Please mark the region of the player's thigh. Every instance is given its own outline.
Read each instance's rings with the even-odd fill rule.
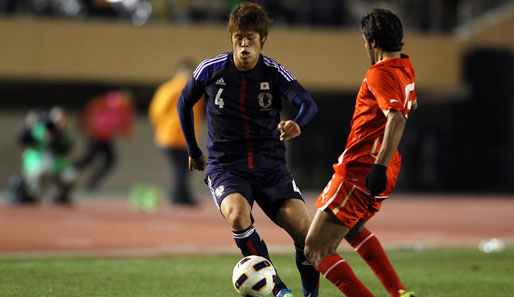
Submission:
[[[254,199],[252,189],[247,180],[227,170],[217,170],[213,171],[207,172],[204,182],[207,184],[211,192],[213,200],[220,211],[221,209],[221,205],[227,196],[237,193],[239,194],[247,200],[248,204],[252,207]]]
[[[277,212],[276,219],[277,223],[288,232],[288,233],[293,239],[298,246],[303,246],[305,241],[306,236],[310,225],[310,220],[308,212],[304,201],[299,199],[288,199],[283,202],[281,206]]]
[[[315,204],[320,210],[329,210],[333,215],[337,217],[342,224],[351,229],[361,220],[368,221],[380,208],[381,202],[371,197],[357,186],[341,176],[334,174],[332,178],[318,198]]]
[[[220,170],[207,173],[205,180],[211,191],[215,204],[227,221],[235,231],[239,231],[243,230],[251,225],[251,210],[253,203],[253,195],[251,187],[245,179],[226,170]]]
[[[256,201],[267,216],[277,224],[282,227],[278,220],[277,216],[279,211],[286,202],[292,200],[300,200],[291,203],[301,208],[301,205],[296,203],[300,202],[304,204],[302,195],[297,187],[291,174],[285,166],[276,169],[259,173],[261,178],[259,183],[253,185]],[[294,207],[293,211],[297,209]]]
[[[350,229],[341,223],[341,221],[329,210],[320,210],[318,209],[310,226],[306,239],[306,245],[305,250],[307,257],[317,265],[321,260],[330,255],[336,253],[338,245],[348,233]]]

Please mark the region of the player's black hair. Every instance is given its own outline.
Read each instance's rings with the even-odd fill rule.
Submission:
[[[402,40],[403,38],[403,27],[401,21],[395,14],[388,10],[384,9],[371,9],[361,20],[361,28],[365,38],[369,42],[375,41],[375,46],[387,52],[401,51],[403,44]]]
[[[239,5],[233,9],[229,16],[228,30],[231,35],[239,30],[244,31],[254,31],[260,34],[261,42],[261,46],[263,45],[264,41],[268,34],[268,27],[271,22],[271,20],[268,14],[264,9],[264,8],[257,4],[252,2],[244,2]]]

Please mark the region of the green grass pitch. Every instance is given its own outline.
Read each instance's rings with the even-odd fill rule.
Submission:
[[[0,258],[0,296],[5,297],[15,296],[32,297],[90,297],[97,296],[114,297],[118,296],[159,297],[169,296],[180,297],[222,297],[239,296],[232,287],[231,276],[233,267],[239,259],[240,255],[221,255],[219,256],[148,258],[58,258],[6,257]],[[486,254],[474,249],[433,249],[420,251],[394,250],[388,251],[391,260],[405,285],[420,297],[480,297],[489,296],[514,297],[514,248],[510,247],[503,251]],[[377,297],[388,297],[387,293],[364,262],[352,251],[342,251],[342,255],[352,266],[357,275]],[[293,254],[276,255],[272,253],[272,259],[281,277],[298,297],[302,297],[299,276],[295,266]],[[320,292],[321,297],[342,296],[331,283],[322,278]]]

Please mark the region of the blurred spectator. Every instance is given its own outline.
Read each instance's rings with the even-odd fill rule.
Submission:
[[[71,134],[67,131],[68,117],[65,111],[60,107],[53,107],[49,111],[41,109],[30,111],[27,115],[18,135],[18,141],[25,148],[22,155],[22,165],[21,176],[12,176],[9,182],[9,200],[13,203],[34,203],[40,200],[51,186],[55,186],[56,190],[54,202],[67,205],[71,203],[70,192],[76,179],[76,173],[69,160],[68,155],[72,147]]]
[[[189,187],[188,153],[185,141],[180,124],[177,111],[177,104],[178,98],[183,88],[191,76],[196,65],[192,60],[186,59],[178,63],[175,75],[168,81],[162,84],[156,91],[150,104],[148,113],[150,121],[155,130],[155,143],[167,157],[171,168],[171,174],[172,178],[171,185],[169,192],[169,198],[171,203],[177,205],[193,205],[197,202],[192,198]],[[195,123],[195,127],[197,128],[196,135],[199,135],[204,107],[202,101],[193,108]]]
[[[85,107],[81,115],[80,121],[81,127],[88,138],[88,145],[87,150],[83,156],[75,164],[76,168],[82,171],[92,163],[97,157],[102,157],[102,163],[96,167],[86,184],[87,188],[91,190],[96,189],[105,177],[114,166],[116,161],[116,152],[114,146],[114,141],[119,135],[129,138],[131,134],[134,115],[134,109],[132,101],[132,95],[126,91],[112,91],[90,100]]]
[[[117,14],[112,4],[111,5],[112,1],[100,0],[82,0],[83,4],[86,8],[87,12],[89,15],[98,16],[113,16],[117,15]]]
[[[349,13],[349,9],[345,0],[318,0],[314,1],[311,1],[311,23],[314,25],[333,26],[337,27],[339,26],[351,24],[352,19]]]
[[[183,23],[188,21],[189,1],[185,0],[172,0],[171,3],[171,19],[175,22],[179,23]]]
[[[194,22],[211,21],[209,22],[223,21],[227,18],[229,11],[228,12],[229,4],[227,0],[189,0],[189,13],[191,20],[196,21]]]
[[[284,23],[289,25],[293,25],[297,23],[298,4],[298,0],[283,0],[281,1],[269,0],[258,1],[268,12],[274,23]]]
[[[512,0],[492,0],[488,1],[474,0],[439,0],[435,1],[423,0],[255,0],[268,11],[276,24],[333,27],[352,27],[357,25],[361,15],[366,13],[370,8],[384,8],[394,11],[398,11],[403,17],[407,26],[421,31],[446,33],[451,32],[458,26],[468,24],[471,19],[508,3]],[[133,25],[143,25],[152,20],[166,20],[176,23],[203,22],[212,23],[226,20],[229,12],[244,0],[0,0],[0,13],[12,14],[19,13],[31,13],[37,15],[47,15],[82,19],[86,17],[106,17],[130,20]]]

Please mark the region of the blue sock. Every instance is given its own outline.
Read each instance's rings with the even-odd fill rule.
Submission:
[[[296,264],[298,269],[300,273],[302,284],[302,289],[305,297],[317,297],[319,294],[319,283],[320,273],[311,264],[304,255],[304,251],[303,247],[299,247],[295,244],[296,254]]]
[[[241,251],[243,256],[256,255],[261,256],[267,259],[271,262],[268,251],[267,247],[264,241],[260,236],[252,225],[248,228],[242,231],[231,231],[237,246],[239,247]],[[275,280],[275,286],[273,290],[274,295],[278,294],[281,289],[287,288],[287,287],[278,276],[278,271]]]
[[[252,225],[248,228],[242,231],[232,231],[232,234],[237,246],[239,247],[241,251],[243,256],[256,255],[261,256],[269,260],[270,259],[267,247],[263,239],[259,235]]]

